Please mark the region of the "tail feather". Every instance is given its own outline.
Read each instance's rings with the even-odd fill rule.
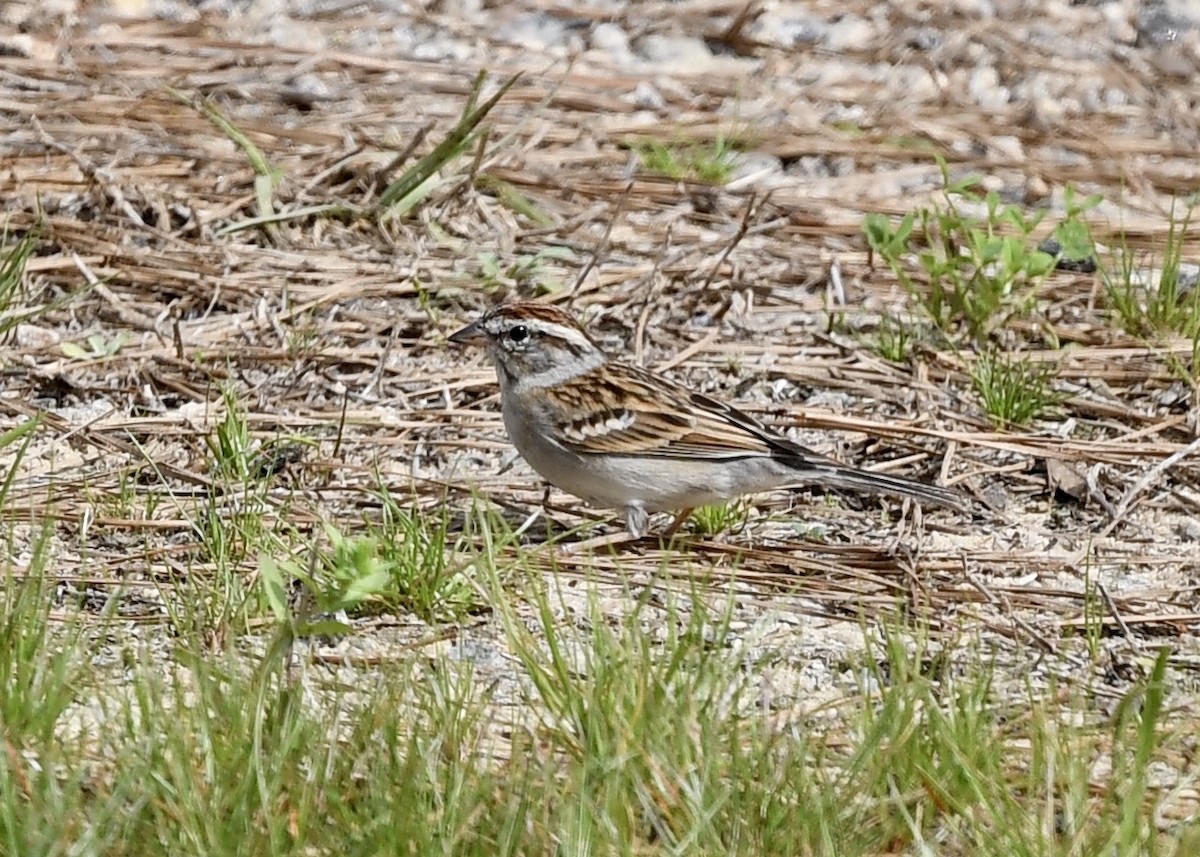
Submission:
[[[966,497],[954,490],[906,478],[837,465],[814,468],[813,483],[839,489],[862,492],[891,494],[911,498],[918,501],[962,512],[969,512],[969,505]]]

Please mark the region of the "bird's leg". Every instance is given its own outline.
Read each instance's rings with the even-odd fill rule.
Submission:
[[[647,531],[648,520],[649,516],[645,509],[639,504],[632,504],[625,507],[625,523],[626,529],[631,536],[635,539],[641,538]]]
[[[550,501],[552,487],[548,482],[545,487],[541,502],[541,508],[545,516],[545,531],[547,540],[552,537],[552,525]]]
[[[646,534],[649,516],[641,505],[632,505],[625,508],[625,530],[604,535],[565,545],[560,548],[564,554],[573,555],[594,551],[599,548],[621,545],[637,541]],[[665,543],[670,542],[689,518],[695,508],[686,508],[677,513],[672,522],[659,538]]]
[[[562,546],[562,552],[570,555],[594,551],[599,548],[621,545],[636,541],[642,537],[646,531],[648,520],[648,513],[639,505],[630,505],[625,508],[625,529],[617,532],[611,533]]]

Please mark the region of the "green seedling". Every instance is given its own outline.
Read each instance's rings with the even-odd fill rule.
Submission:
[[[982,406],[998,427],[1023,426],[1043,417],[1063,402],[1064,396],[1052,388],[1056,370],[1052,364],[1033,362],[1025,358],[1015,359],[1001,354],[993,349],[982,353],[971,371],[972,384]]]
[[[711,536],[735,533],[745,526],[749,518],[749,505],[741,498],[726,502],[700,507],[691,512],[690,522],[695,532],[700,535]]]
[[[526,294],[545,294],[561,290],[564,284],[562,279],[547,262],[575,259],[575,254],[571,249],[563,246],[550,246],[531,254],[522,254],[505,267],[496,253],[479,253],[480,273],[483,287],[490,291],[502,290],[509,291],[514,290]]]
[[[644,170],[678,180],[697,181],[712,184],[723,184],[727,182],[738,164],[738,146],[727,137],[718,137],[709,143],[682,141],[667,143],[655,140],[637,140],[627,144],[637,153]]]
[[[1037,288],[1056,267],[1056,256],[1039,248],[1033,236],[1044,216],[1044,212],[1025,213],[1019,206],[1002,203],[996,192],[983,192],[975,175],[952,180],[947,164],[939,159],[944,181],[942,200],[905,215],[897,224],[884,215],[868,214],[862,226],[872,253],[884,261],[941,332],[952,338],[961,327],[976,342],[986,342],[1013,319],[1027,317],[1035,309]],[[1087,253],[1088,232],[1080,217],[1099,200],[1091,198],[1073,206],[1056,232],[1066,255]],[[915,259],[917,272],[910,267]]]
[[[110,337],[100,333],[90,334],[86,340],[86,348],[76,343],[67,342],[61,345],[61,350],[67,357],[78,360],[95,360],[115,356],[128,341],[129,337],[124,331],[120,331]]]
[[[36,249],[40,237],[41,219],[36,226],[10,246],[7,224],[0,242],[0,304],[0,340],[22,322],[37,314],[38,310],[22,308],[22,302],[27,299],[24,289],[26,264]]]
[[[1194,208],[1189,207],[1181,219],[1172,214],[1170,226],[1158,269],[1139,264],[1135,253],[1125,246],[1116,254],[1114,264],[1101,266],[1101,274],[1109,304],[1123,329],[1131,335],[1156,343],[1172,337],[1183,337],[1193,343],[1191,367],[1177,367],[1186,381],[1200,374],[1200,278],[1194,273],[1189,276],[1183,270],[1185,248],[1191,227]]]
[[[190,98],[182,92],[167,86],[167,92],[182,103],[191,107],[207,118],[231,140],[245,155],[255,175],[255,195],[259,221],[265,225],[270,233],[273,229],[276,216],[274,193],[282,183],[283,175],[281,171],[271,166],[267,158],[250,137],[229,119],[212,100],[203,98]]]

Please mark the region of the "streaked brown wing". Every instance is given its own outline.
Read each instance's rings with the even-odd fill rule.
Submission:
[[[642,456],[687,458],[740,457],[772,454],[771,435],[749,416],[705,396],[691,392],[672,381],[635,366],[611,362],[570,382],[558,390],[572,402],[560,427],[567,448],[580,454],[615,453]]]

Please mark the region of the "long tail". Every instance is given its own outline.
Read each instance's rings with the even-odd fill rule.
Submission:
[[[953,490],[901,477],[866,471],[841,465],[819,465],[812,466],[812,483],[856,492],[883,493],[908,497],[923,502],[963,512],[970,511],[969,502],[965,496]]]

